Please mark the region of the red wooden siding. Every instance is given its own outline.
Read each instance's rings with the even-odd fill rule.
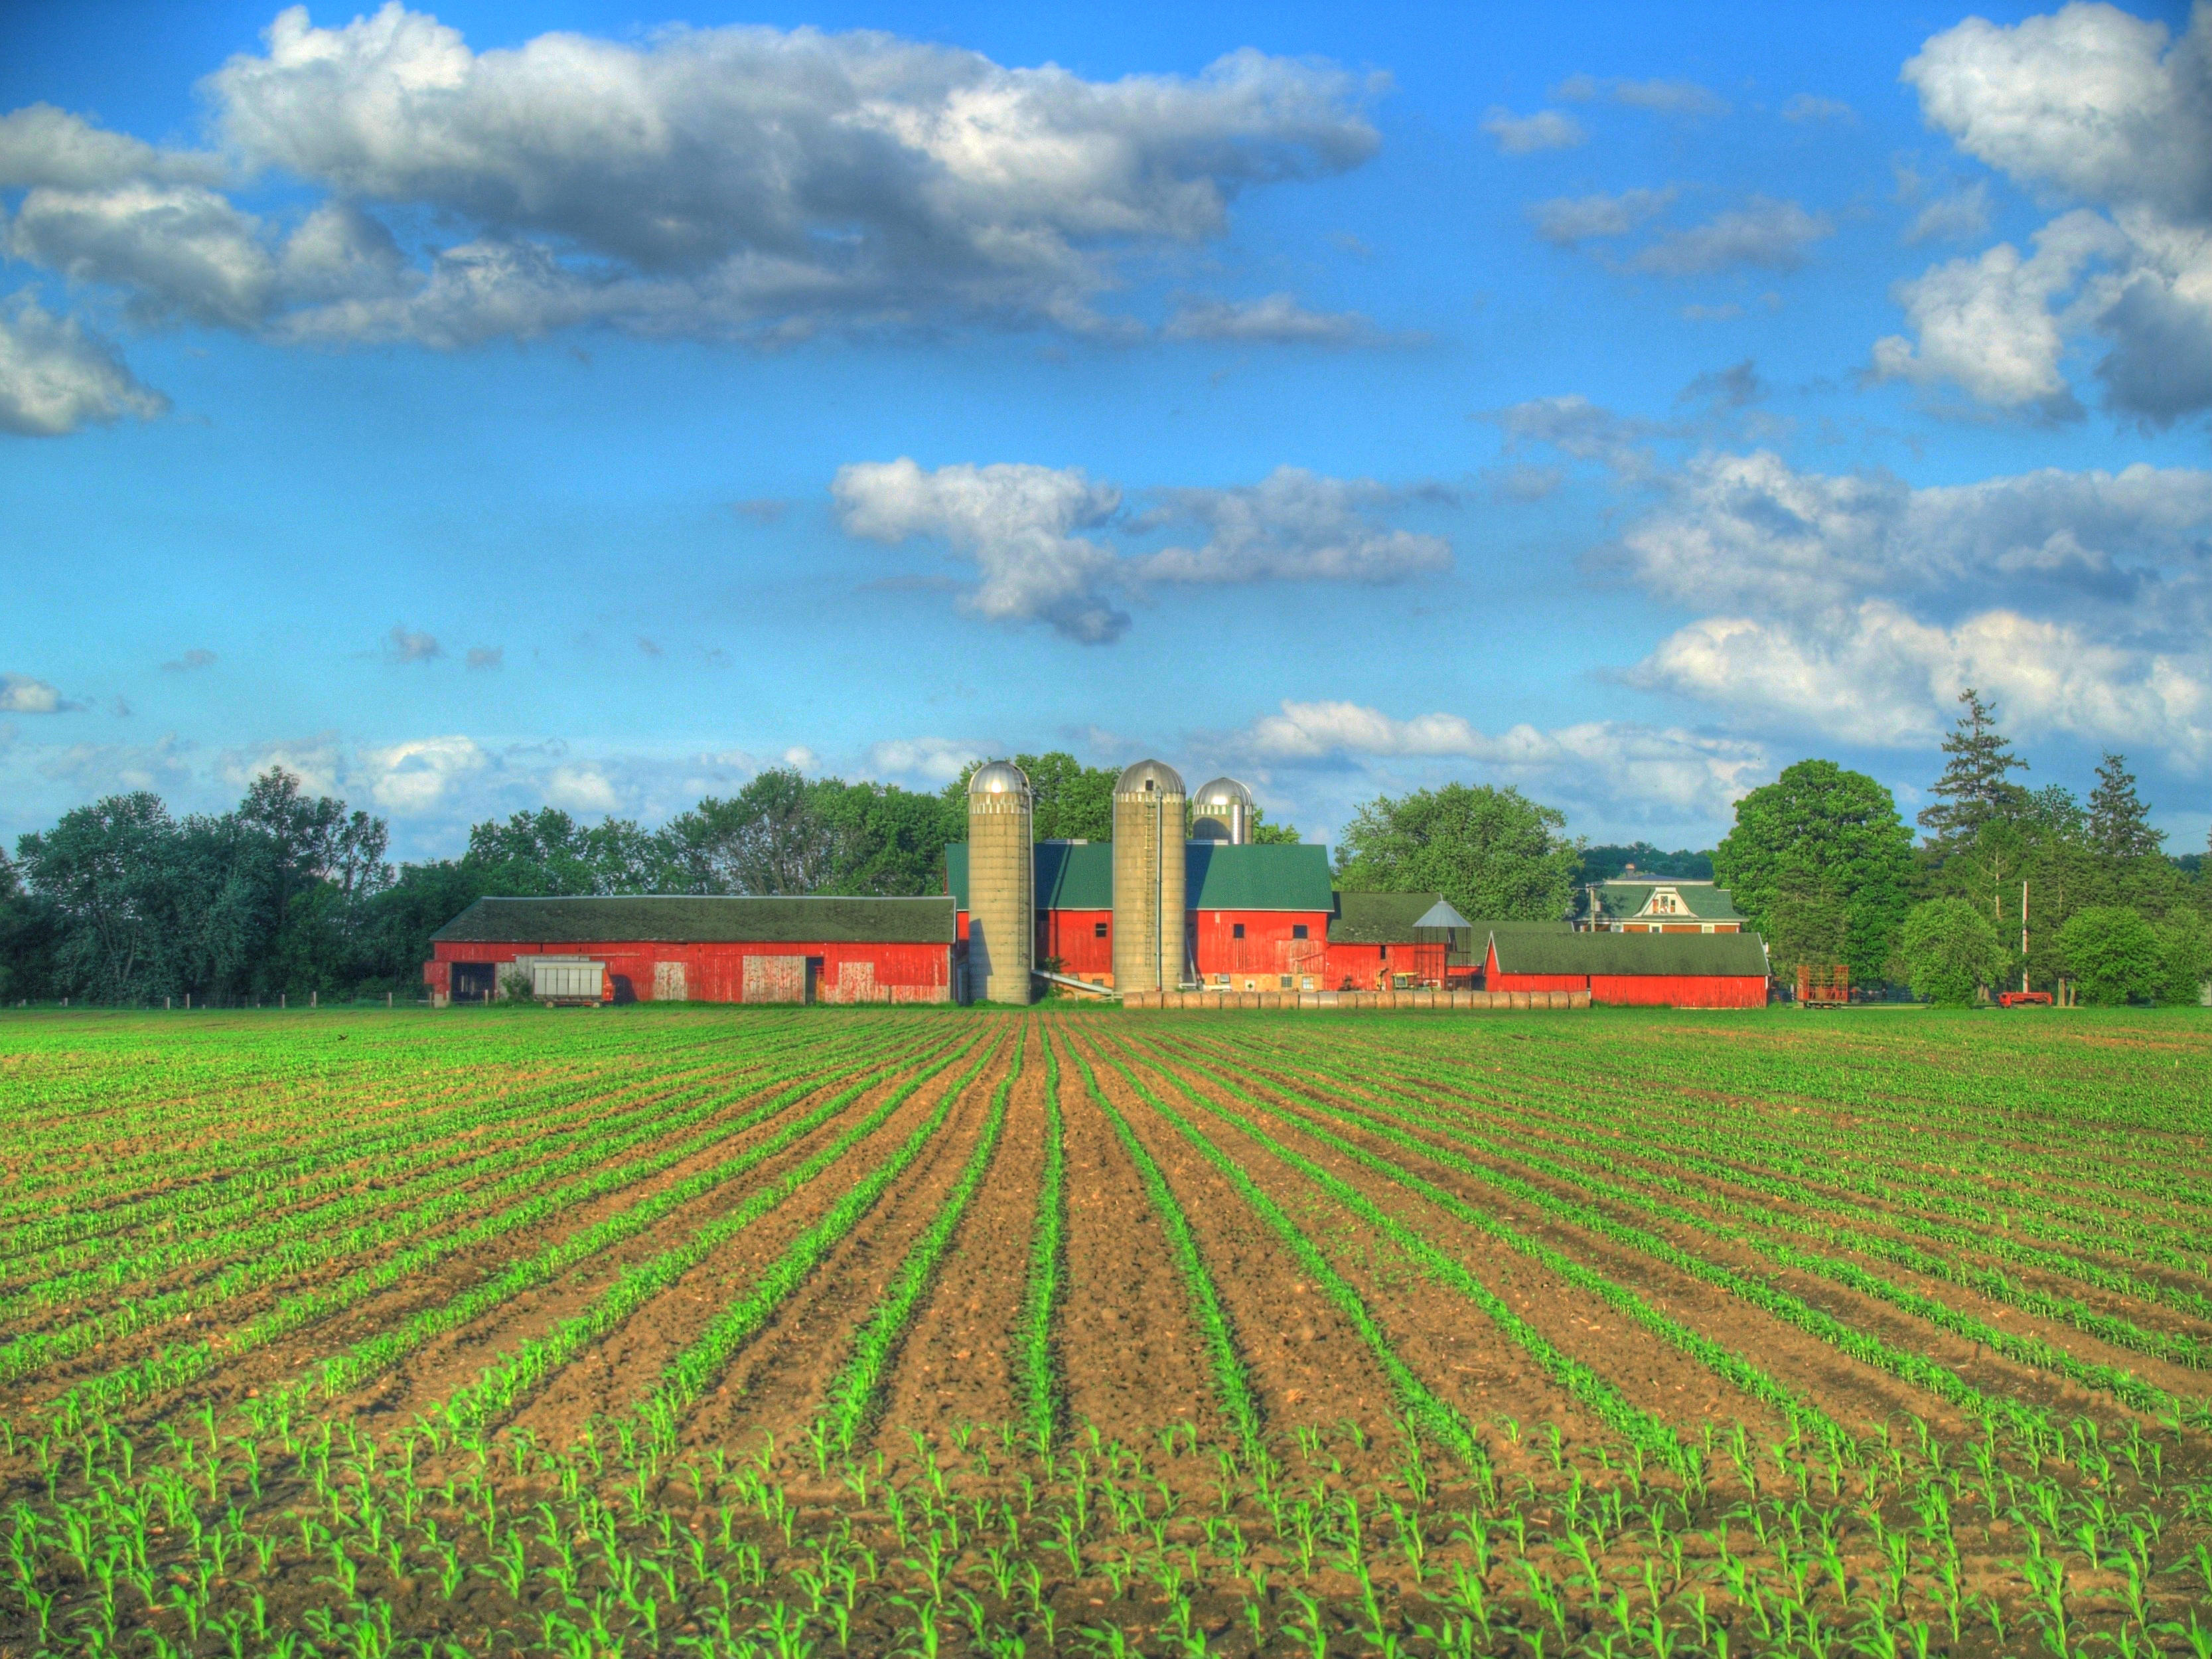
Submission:
[[[1593,1004],[1690,1008],[1765,1008],[1768,999],[1768,982],[1764,976],[1640,974],[1569,974],[1505,973],[1498,969],[1494,942],[1486,959],[1484,985],[1489,991],[1589,991]]]
[[[1036,912],[1036,960],[1041,963],[1055,958],[1062,964],[1057,971],[1067,976],[1111,982],[1113,973],[1111,910],[1100,909],[1039,909]]]
[[[447,988],[453,962],[502,964],[534,955],[583,957],[605,964],[617,1001],[656,1001],[658,987],[672,985],[671,966],[681,966],[684,1001],[744,1003],[746,957],[796,958],[802,983],[805,958],[820,959],[816,998],[822,1003],[933,1003],[951,1000],[951,947],[940,943],[732,942],[678,944],[631,941],[534,943],[439,942],[424,971],[425,982],[435,990]]]
[[[1328,916],[1326,912],[1200,910],[1189,912],[1198,973],[1210,985],[1223,973],[1231,976],[1231,989],[1242,991],[1245,977],[1255,979],[1256,991],[1277,991],[1281,975],[1291,975],[1293,990],[1301,989],[1303,978],[1312,977],[1315,990],[1334,988],[1325,981]],[[1295,938],[1293,930],[1300,925],[1307,929],[1307,938]],[[1245,929],[1243,939],[1235,936],[1239,924]]]

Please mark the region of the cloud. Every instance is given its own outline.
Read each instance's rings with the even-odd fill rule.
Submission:
[[[841,467],[831,487],[842,526],[851,534],[895,545],[915,536],[938,536],[975,562],[981,580],[962,596],[963,607],[989,620],[1009,622],[1043,621],[1064,637],[1088,643],[1110,643],[1126,631],[1130,619],[1107,597],[1118,581],[1117,561],[1109,551],[1077,533],[1105,524],[1120,505],[1120,491],[1111,484],[1093,484],[1080,467],[1053,468],[1030,464],[954,465],[926,473],[908,458],[886,463],[857,463]]]
[[[1376,338],[1372,324],[1358,313],[1320,313],[1304,308],[1289,293],[1279,293],[1246,302],[1201,298],[1183,303],[1170,317],[1162,330],[1164,338],[1260,344],[1304,344],[1337,345],[1362,343]]]
[[[1802,265],[1807,247],[1833,234],[1834,225],[1826,215],[1810,213],[1797,203],[1753,195],[1742,208],[1723,212],[1704,224],[1666,233],[1660,241],[1639,251],[1631,261],[1632,268],[1664,275],[1684,277],[1706,274],[1739,265],[1785,271]]]
[[[2069,338],[2098,336],[2111,348],[2095,369],[2114,412],[2158,427],[2212,409],[2212,6],[2197,5],[2184,35],[2106,5],[2074,4],[2008,27],[1973,18],[1929,40],[1901,75],[1918,93],[1924,118],[1964,150],[2032,190],[2087,204],[2047,225],[2030,260],[2005,243],[1981,257],[1937,267],[1899,295],[1921,337],[1917,345],[1893,336],[1875,346],[1877,374],[1956,383],[1973,399],[2002,409],[2069,412],[2075,406],[2061,363]],[[1994,354],[1954,339],[1932,339],[1915,310],[1930,311],[1939,329],[1968,311],[1990,319],[2002,335]]]
[[[1798,93],[1786,101],[1782,109],[1783,119],[1796,123],[1835,120],[1850,121],[1855,119],[1855,113],[1850,104],[1842,101],[1813,94]]]
[[[100,190],[32,189],[22,199],[9,232],[8,249],[15,257],[64,274],[75,283],[110,284],[126,290],[130,314],[143,324],[180,320],[249,329],[267,317],[276,298],[277,269],[259,221],[205,186],[135,180]]]
[[[788,511],[790,503],[781,499],[761,498],[731,503],[732,510],[739,516],[756,523],[765,525],[780,521]]]
[[[640,652],[649,659],[658,659],[664,655],[664,650],[658,643],[646,636],[638,635],[635,642]]]
[[[1698,83],[1682,80],[1620,80],[1611,84],[1610,95],[1614,102],[1656,113],[1679,115],[1714,116],[1726,114],[1731,107],[1724,99]]]
[[[219,183],[226,170],[219,157],[161,150],[136,138],[97,128],[74,114],[42,101],[0,115],[0,190],[47,186],[68,190],[99,190],[140,179],[189,183]]]
[[[2202,765],[2212,754],[2212,680],[2203,660],[2095,640],[2076,627],[2002,608],[1978,613],[1951,626],[1930,625],[1886,601],[1871,601],[1808,625],[1729,616],[1703,619],[1667,639],[1637,671],[1641,682],[1731,707],[1741,719],[1807,723],[1832,737],[1874,744],[1926,746],[1947,729],[1957,693],[1970,684],[1997,699],[2014,730],[2060,730],[2097,743],[2156,745],[2183,765]]]
[[[1577,146],[1587,142],[1588,132],[1575,118],[1561,112],[1545,109],[1522,118],[1501,107],[1492,107],[1480,125],[1483,131],[1492,137],[1503,154],[1516,156]]]
[[[305,739],[267,741],[223,753],[217,773],[230,788],[241,790],[272,767],[280,767],[300,778],[303,792],[310,795],[343,796],[353,770],[349,765],[337,734],[326,730]]]
[[[490,759],[472,738],[448,735],[362,749],[356,788],[364,784],[376,806],[399,816],[419,815],[438,808],[456,782],[486,769]]]
[[[1412,533],[1381,521],[1378,515],[1404,503],[1408,493],[1370,480],[1328,478],[1284,466],[1257,485],[1226,489],[1182,489],[1157,491],[1158,506],[1131,526],[1140,530],[1182,521],[1194,521],[1208,533],[1199,546],[1172,546],[1139,561],[1140,573],[1155,581],[1209,583],[1279,580],[1326,580],[1381,584],[1451,568],[1452,546],[1442,536]]]
[[[1559,198],[1535,204],[1527,210],[1540,238],[1554,245],[1571,247],[1587,239],[1624,237],[1671,205],[1678,192],[1674,186],[1659,190],[1633,189],[1615,194],[1599,193],[1578,198]]]
[[[1732,719],[1755,725],[1806,724],[1844,741],[1917,745],[1948,725],[1950,699],[1968,683],[2004,697],[2008,722],[2120,745],[2154,744],[2188,765],[2212,757],[2212,577],[2203,555],[2212,540],[2212,472],[2135,465],[2118,473],[2050,469],[1966,485],[1915,488],[1885,473],[1839,476],[1803,473],[1765,451],[1697,457],[1674,479],[1663,501],[1625,531],[1611,558],[1657,599],[1711,612],[1677,630],[1633,671],[1635,682],[1728,708]]]
[[[471,671],[484,671],[498,669],[503,666],[503,648],[479,645],[468,648],[465,659],[466,666]]]
[[[2174,41],[2166,26],[2106,5],[2077,3],[2006,27],[1975,16],[1929,40],[1904,67],[1900,78],[1917,90],[1928,124],[1948,133],[1960,149],[2016,179],[2048,184],[2081,199],[2139,201],[2179,222],[2212,223],[2212,15],[2198,5],[2184,39]]]
[[[545,781],[544,796],[550,804],[572,811],[610,815],[622,806],[622,795],[598,767],[586,765],[572,765],[556,767]]]
[[[445,653],[438,640],[429,633],[409,631],[403,623],[396,623],[386,637],[384,652],[388,661],[401,664],[429,662],[442,656]]]
[[[0,713],[33,715],[76,711],[84,708],[83,703],[65,699],[52,684],[31,676],[9,673],[0,674]]]
[[[149,745],[81,743],[44,751],[35,767],[41,777],[68,785],[82,797],[94,797],[121,792],[149,790],[171,796],[191,784],[193,773],[188,759],[193,746],[172,733]]]
[[[1535,445],[1553,448],[1577,460],[1601,462],[1624,481],[1640,481],[1652,476],[1655,463],[1646,446],[1652,438],[1665,435],[1666,429],[1648,421],[1619,415],[1580,394],[1564,394],[1528,400],[1486,413],[1480,418],[1501,428],[1509,454]]]
[[[1978,180],[1969,186],[1950,192],[1923,205],[1905,235],[1906,242],[1915,244],[1940,240],[1963,241],[1981,235],[1987,229],[1991,212],[1986,182]]]
[[[915,779],[939,787],[957,777],[969,763],[984,758],[981,747],[972,743],[933,736],[909,739],[884,740],[871,746],[866,753],[866,776]]]
[[[31,190],[12,239],[19,256],[124,290],[139,315],[254,327],[296,341],[410,340],[443,348],[596,322],[641,332],[781,341],[820,329],[968,321],[1126,336],[1135,326],[1094,309],[1128,257],[1218,237],[1244,191],[1357,168],[1379,143],[1364,106],[1387,84],[1316,61],[1232,52],[1197,73],[1090,80],[1057,67],[1007,68],[975,52],[872,31],[669,27],[628,41],[557,32],[477,53],[458,30],[395,3],[338,27],[315,27],[302,6],[279,13],[258,52],[235,55],[202,85],[228,160],[243,173],[273,171],[328,193],[288,237],[222,198],[212,162],[160,151],[44,106],[15,114],[0,131],[0,175]],[[404,253],[378,213],[437,229],[427,264]]]
[[[1700,372],[1675,397],[1677,406],[1702,402],[1726,410],[1739,410],[1763,401],[1772,390],[1757,373],[1753,361],[1747,357],[1722,370]]]
[[[2061,320],[2051,311],[2051,298],[2074,285],[2089,260],[2121,251],[2124,241],[2108,222],[2094,213],[2079,210],[2053,222],[2036,234],[2037,253],[2025,259],[2009,242],[1933,268],[1894,290],[1919,339],[1917,346],[1900,335],[1886,337],[1874,347],[1870,376],[1876,381],[1902,379],[1922,384],[1951,381],[1982,403],[2013,409],[2033,406],[2054,419],[2079,412],[2060,365],[2063,345]]]
[[[169,400],[141,384],[108,344],[82,329],[75,319],[58,319],[38,307],[27,290],[0,304],[0,432],[28,436],[61,436],[92,424],[110,424],[127,415],[147,420],[165,412]]]
[[[173,673],[190,673],[212,666],[218,659],[214,651],[203,648],[191,648],[182,653],[179,658],[163,662],[160,665],[163,671]]]
[[[1352,701],[1285,701],[1278,713],[1260,717],[1231,740],[1231,747],[1261,763],[1298,765],[1370,759],[1453,759],[1475,762],[1504,781],[1539,788],[1549,796],[1621,805],[1631,802],[1641,811],[1717,819],[1768,770],[1764,750],[1756,742],[1618,722],[1594,722],[1543,730],[1522,723],[1497,735],[1485,732],[1458,715],[1438,712],[1401,719]]]

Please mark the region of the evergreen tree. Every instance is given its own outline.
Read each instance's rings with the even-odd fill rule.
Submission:
[[[1918,814],[1917,823],[1930,833],[1928,844],[1932,850],[1947,854],[1970,839],[1986,823],[2018,815],[2027,807],[2027,792],[2006,776],[2011,770],[2027,770],[2027,763],[2014,756],[1996,725],[1996,711],[1972,686],[1960,692],[1958,701],[1966,706],[1953,733],[1941,745],[1948,759],[1942,774],[1931,790],[1937,801]]]
[[[2089,801],[2088,836],[2096,851],[2108,858],[2134,859],[2161,851],[2165,837],[2148,823],[2148,808],[2137,795],[2136,777],[2125,769],[2124,755],[2107,751],[2097,770],[2100,781]]]

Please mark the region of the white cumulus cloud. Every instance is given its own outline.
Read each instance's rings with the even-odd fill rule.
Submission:
[[[1359,314],[1318,312],[1306,308],[1288,293],[1277,293],[1248,302],[1203,298],[1185,302],[1170,317],[1163,330],[1164,337],[1243,343],[1335,345],[1358,344],[1375,338],[1373,324]]]
[[[1931,38],[1903,70],[1929,124],[1948,134],[1959,148],[2033,192],[2086,204],[2047,226],[2031,259],[2002,244],[1975,261],[1952,261],[1899,290],[1919,344],[1893,336],[1875,346],[1877,375],[1954,381],[1977,400],[2002,409],[2071,409],[2062,357],[2075,337],[2102,339],[2109,349],[2094,369],[2116,413],[2158,425],[2212,410],[2212,6],[2197,4],[2179,39],[2166,25],[2102,4],[2075,3],[2007,27],[1975,17]],[[1990,347],[1978,351],[1970,335],[1979,326],[1996,332]]]
[[[1154,580],[1182,582],[1236,582],[1264,580],[1328,580],[1379,584],[1450,568],[1452,546],[1443,536],[1414,533],[1383,522],[1379,515],[1404,503],[1406,493],[1371,480],[1329,478],[1285,466],[1255,485],[1224,489],[1171,489],[1156,492],[1158,506],[1135,521],[1138,529],[1190,520],[1205,528],[1207,539],[1199,546],[1171,546],[1139,561],[1141,574]]]
[[[1503,107],[1492,107],[1480,125],[1495,141],[1502,153],[1518,156],[1548,149],[1576,147],[1586,142],[1589,133],[1573,116],[1554,110],[1541,110],[1527,116],[1517,116]]]
[[[0,432],[28,436],[61,436],[88,424],[111,423],[125,416],[150,419],[167,410],[167,400],[142,385],[109,345],[83,329],[75,319],[58,318],[40,308],[26,293],[0,304]]]
[[[27,715],[48,714],[77,710],[82,704],[64,698],[56,687],[44,680],[30,675],[10,673],[0,674],[0,712]]]
[[[492,759],[474,740],[465,735],[444,735],[366,747],[359,753],[356,788],[364,784],[377,807],[399,816],[417,815],[436,808],[456,783],[485,769]]]
[[[886,463],[854,463],[841,468],[831,487],[843,527],[849,534],[894,545],[917,535],[939,537],[976,565],[981,580],[962,600],[973,613],[993,621],[1044,621],[1067,637],[1094,644],[1118,638],[1130,620],[1107,596],[1118,580],[1117,560],[1109,550],[1079,533],[1103,525],[1120,506],[1120,491],[1109,484],[1094,484],[1079,467],[1054,468],[1032,464],[953,465],[927,473],[909,458]]]

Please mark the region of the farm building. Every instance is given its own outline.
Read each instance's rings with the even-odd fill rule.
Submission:
[[[1735,907],[1728,892],[1710,881],[1615,879],[1591,886],[1584,909],[1595,916],[1595,931],[1706,934],[1743,932],[1747,921]]]
[[[1212,984],[1273,990],[1286,975],[1293,989],[1304,979],[1321,980],[1333,906],[1326,848],[1307,845],[1241,845],[1210,839],[1187,842],[1183,848],[1183,973]],[[1104,987],[1114,987],[1113,843],[1049,840],[1034,844],[1034,958],[1040,970]],[[948,888],[957,909],[959,937],[970,936],[969,846],[955,843],[947,848]]]
[[[1567,921],[1498,921],[1466,918],[1449,907],[1440,893],[1338,893],[1328,935],[1328,985],[1340,990],[1391,989],[1401,980],[1445,986],[1449,982],[1472,981],[1482,967],[1481,951],[1489,934],[1497,930],[1564,934],[1572,930]]]
[[[1484,987],[1492,991],[1589,991],[1593,1003],[1711,1008],[1763,1007],[1768,1000],[1768,968],[1764,943],[1755,933],[1715,934],[1508,931],[1500,928],[1490,935],[1484,966]]]
[[[533,979],[532,994],[557,1000],[878,1003],[940,1003],[957,999],[956,916],[947,897],[642,897],[491,898],[479,900],[432,936],[433,955],[422,975],[435,1003],[492,1000],[508,994],[507,980],[525,973]]]

